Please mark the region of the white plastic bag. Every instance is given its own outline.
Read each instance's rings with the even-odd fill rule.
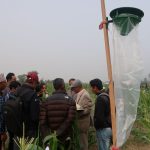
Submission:
[[[48,146],[44,149],[46,150],[50,150],[49,146]]]
[[[129,136],[137,114],[137,109],[140,93],[140,84],[142,79],[143,65],[142,60],[140,55],[140,51],[137,32],[137,26],[126,36],[124,36],[120,35],[120,31],[118,29],[114,24],[113,26],[113,57],[113,67],[112,65],[113,71],[114,87],[116,106],[117,136],[117,146],[119,147],[123,145],[126,141]]]

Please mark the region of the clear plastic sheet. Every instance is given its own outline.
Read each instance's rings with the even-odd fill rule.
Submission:
[[[138,103],[139,102],[140,90],[140,84],[142,79],[143,71],[143,65],[140,53],[140,48],[138,40],[137,30],[137,26],[126,36],[124,36],[120,35],[120,33],[119,28],[115,25],[113,25],[113,63],[112,65],[113,71],[114,87],[116,106],[117,136],[117,146],[120,147],[125,143],[129,136],[134,123],[136,119]]]

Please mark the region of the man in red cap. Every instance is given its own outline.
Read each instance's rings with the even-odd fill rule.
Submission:
[[[25,83],[18,89],[17,94],[19,96],[20,96],[23,102],[23,116],[25,127],[25,136],[31,138],[31,137],[35,137],[37,136],[39,120],[39,101],[36,94],[35,89],[39,81],[38,75],[37,72],[30,72],[27,74],[27,78]]]

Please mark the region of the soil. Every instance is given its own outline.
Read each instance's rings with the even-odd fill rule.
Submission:
[[[150,150],[150,145],[141,145],[137,144],[139,145],[129,145],[125,148],[121,149],[124,150]]]
[[[88,150],[98,150],[97,147],[97,145],[95,145],[91,146],[92,147]]]
[[[131,142],[129,143],[128,143],[122,148],[119,149],[122,150],[150,150],[150,144],[137,143],[133,142],[134,143]],[[98,150],[96,145],[94,145],[88,150]]]

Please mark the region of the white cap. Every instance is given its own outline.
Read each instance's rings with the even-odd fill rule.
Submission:
[[[78,79],[77,79],[72,83],[71,88],[77,87],[81,87],[82,86],[82,82]]]
[[[1,73],[0,76],[0,82],[2,82],[6,81],[6,77],[5,79],[4,74]]]

